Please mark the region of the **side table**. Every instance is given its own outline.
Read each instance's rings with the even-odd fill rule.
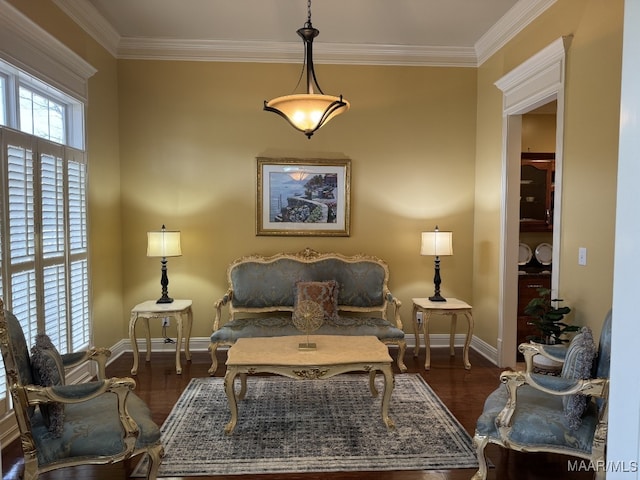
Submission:
[[[423,312],[423,332],[425,343],[426,354],[425,369],[430,370],[430,348],[429,323],[432,313],[451,317],[450,344],[450,355],[455,356],[454,345],[454,341],[458,314],[463,314],[467,318],[468,324],[468,328],[463,352],[463,356],[465,369],[469,370],[471,367],[469,360],[469,347],[471,340],[473,331],[474,323],[472,315],[472,307],[463,301],[453,298],[447,298],[446,302],[433,302],[426,298],[412,298],[413,306],[413,325],[416,338],[414,349],[414,357],[418,356],[420,345],[420,332],[417,317],[417,311]]]
[[[151,358],[151,344],[149,324],[149,318],[162,319],[166,317],[174,317],[177,327],[176,352],[176,373],[180,375],[182,371],[180,358],[180,354],[183,336],[183,319],[186,319],[186,327],[184,339],[185,351],[185,356],[187,360],[191,360],[191,355],[189,346],[192,324],[192,300],[182,300],[175,300],[171,303],[158,304],[155,300],[146,301],[137,305],[131,310],[131,314],[129,326],[129,335],[133,351],[133,366],[131,370],[131,375],[136,375],[138,368],[138,360],[139,352],[136,338],[135,327],[138,319],[142,319],[146,330],[146,361],[149,362]]]

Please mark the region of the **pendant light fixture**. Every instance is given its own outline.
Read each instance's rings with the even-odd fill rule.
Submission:
[[[306,93],[301,93],[278,97],[264,103],[264,110],[276,113],[288,121],[293,127],[302,132],[310,139],[315,132],[334,117],[348,110],[350,106],[349,102],[341,96],[324,95],[317,81],[314,69],[312,51],[313,40],[320,32],[311,25],[311,0],[308,0],[308,18],[303,27],[297,30],[297,34],[304,40],[305,56],[302,72],[296,89],[300,84],[304,76],[306,80]]]

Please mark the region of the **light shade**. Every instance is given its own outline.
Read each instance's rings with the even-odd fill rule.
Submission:
[[[330,95],[312,94],[294,94],[275,98],[265,103],[265,109],[279,114],[288,120],[293,127],[309,136],[334,117],[348,110],[350,106],[349,102],[340,97]]]
[[[313,61],[313,40],[320,32],[311,25],[311,4],[309,0],[308,7],[308,18],[303,27],[297,30],[297,34],[304,40],[305,55],[302,72],[298,84],[300,86],[304,78],[306,90],[302,93],[296,93],[278,97],[268,101],[264,101],[264,110],[275,113],[285,119],[296,129],[302,132],[309,138],[320,128],[334,117],[350,109],[350,104],[343,97],[324,94],[317,81]]]
[[[148,241],[147,250],[147,257],[174,257],[182,255],[180,237],[180,231],[168,231],[164,229],[160,231],[147,232]]]
[[[444,256],[453,255],[452,238],[452,232],[448,231],[439,231],[436,226],[436,231],[426,232],[422,232],[421,251],[420,250],[421,255],[440,256]]]

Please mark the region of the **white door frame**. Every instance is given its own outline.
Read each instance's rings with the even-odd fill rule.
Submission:
[[[553,295],[557,295],[559,281],[560,237],[563,143],[565,59],[571,36],[559,38],[494,83],[503,93],[502,203],[501,214],[499,293],[499,323],[497,344],[498,350],[498,366],[503,367],[515,367],[517,348],[517,272],[519,233],[519,215],[521,136],[522,114],[557,99],[556,126],[556,144],[555,159],[556,165],[554,199],[553,251],[552,288]]]

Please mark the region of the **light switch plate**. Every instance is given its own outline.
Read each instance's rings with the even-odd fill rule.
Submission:
[[[586,247],[579,247],[578,256],[578,264],[582,266],[586,266],[587,264],[587,251]]]

